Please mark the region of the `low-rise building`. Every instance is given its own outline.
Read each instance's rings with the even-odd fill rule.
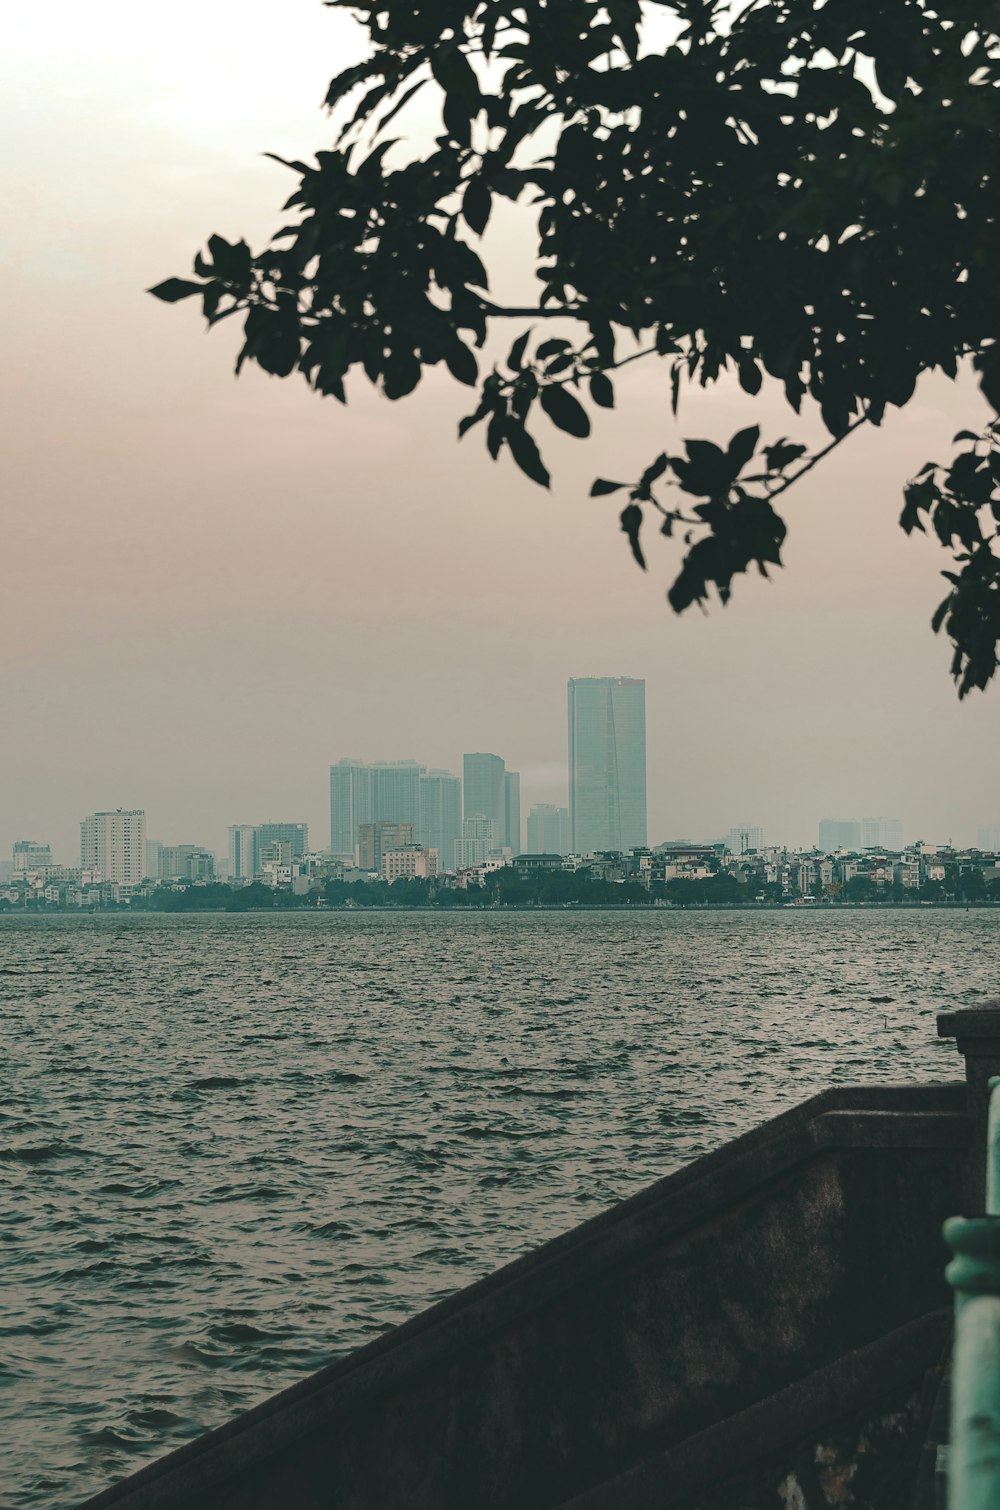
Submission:
[[[383,872],[386,880],[390,885],[400,879],[428,878],[437,876],[439,856],[436,848],[427,848],[415,843],[411,843],[385,852],[383,856]]]
[[[21,839],[14,843],[12,858],[13,875],[24,875],[38,871],[52,864],[51,849],[49,845]]]

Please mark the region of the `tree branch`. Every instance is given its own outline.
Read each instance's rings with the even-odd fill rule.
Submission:
[[[528,306],[518,307],[499,306],[479,296],[479,305],[484,314],[506,318],[555,318],[562,317],[580,319],[586,318],[585,306],[539,307]]]
[[[768,495],[768,499],[773,499],[785,491],[809,471],[821,460],[836,448],[852,433],[869,420],[866,411],[849,425],[847,429],[818,452],[787,478]]]

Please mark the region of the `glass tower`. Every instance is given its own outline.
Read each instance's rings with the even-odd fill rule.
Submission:
[[[450,871],[455,865],[455,844],[461,835],[461,779],[446,771],[433,769],[421,776],[419,785],[420,815],[418,834],[421,843],[438,851],[439,871]]]
[[[494,821],[499,843],[506,834],[505,761],[494,753],[466,753],[463,758],[464,798],[463,817],[470,820],[480,815]]]
[[[371,821],[371,793],[367,766],[358,760],[344,759],[330,768],[330,849],[337,856],[355,858],[360,826]]]
[[[647,844],[646,780],[645,683],[640,678],[571,678],[568,684],[568,743],[570,810],[570,839],[573,853],[582,855],[605,851],[627,851]]]

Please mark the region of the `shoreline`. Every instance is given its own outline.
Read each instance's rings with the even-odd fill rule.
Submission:
[[[245,916],[330,916],[401,913],[447,915],[481,914],[601,912],[623,914],[730,912],[773,913],[777,912],[816,913],[905,911],[911,913],[1000,910],[1000,900],[910,902],[896,900],[880,902],[818,902],[809,904],[766,902],[626,903],[516,904],[474,904],[454,906],[398,904],[294,906],[231,908],[179,907],[158,909],[132,908],[127,905],[93,908],[48,907],[0,911],[0,922],[44,919],[52,917],[96,917]]]

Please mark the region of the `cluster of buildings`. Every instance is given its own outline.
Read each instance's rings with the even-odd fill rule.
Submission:
[[[168,845],[148,837],[143,809],[91,813],[81,823],[79,865],[55,865],[48,845],[25,838],[15,844],[11,863],[0,862],[0,901],[84,907],[126,903],[161,886],[183,887],[225,880],[233,887],[259,883],[305,895],[335,880],[437,878],[442,885],[480,884],[496,869],[579,871],[606,881],[637,882],[650,890],[677,881],[702,881],[729,875],[752,895],[774,899],[817,898],[901,889],[913,893],[944,886],[965,870],[975,869],[991,885],[1000,841],[1000,825],[980,829],[975,851],[921,844],[903,848],[901,820],[886,817],[821,820],[817,848],[802,852],[766,846],[763,828],[752,823],[732,828],[726,838],[707,845],[678,842],[647,848],[645,685],[639,678],[571,678],[567,691],[568,804],[535,803],[522,826],[521,777],[495,752],[470,752],[463,756],[461,776],[411,759],[372,761],[342,758],[329,769],[329,845],[312,850],[305,821],[230,825],[227,861],[222,866],[208,847],[192,843]]]
[[[929,900],[995,896],[1000,900],[1000,863],[996,846],[960,848],[919,842],[905,847],[872,846],[829,850],[822,844],[808,852],[768,849],[744,855],[727,855],[721,868],[746,885],[751,895],[777,900],[826,901],[860,901],[901,896]]]

